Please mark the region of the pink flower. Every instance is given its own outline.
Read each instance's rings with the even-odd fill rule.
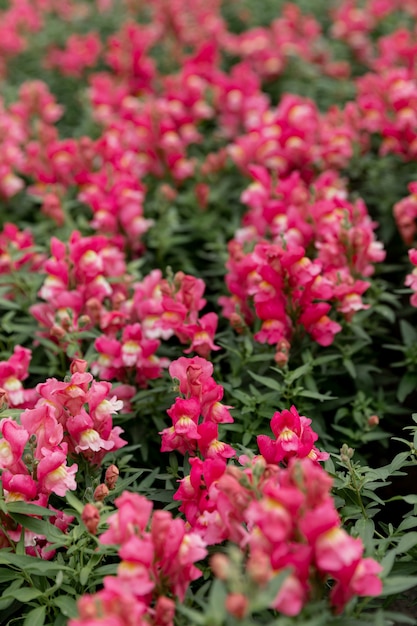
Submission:
[[[76,490],[76,484],[75,475],[78,469],[77,463],[68,467],[66,463],[67,461],[66,451],[58,448],[51,450],[45,448],[41,450],[45,456],[40,460],[37,469],[37,477],[41,491],[48,494],[52,492],[60,496],[64,496],[68,490]]]
[[[124,491],[115,501],[118,511],[108,518],[109,529],[102,534],[99,540],[105,544],[120,544],[125,542],[138,532],[143,532],[147,525],[154,505],[144,497],[130,492]]]

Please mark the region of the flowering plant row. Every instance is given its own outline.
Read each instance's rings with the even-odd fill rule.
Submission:
[[[94,0],[8,0],[0,4],[0,332],[0,605],[2,623],[36,626],[234,626],[303,624],[307,626],[415,623],[417,524],[415,479],[417,415],[413,414],[417,380],[417,225],[417,115],[417,12],[413,0],[347,0],[307,2],[193,0]]]

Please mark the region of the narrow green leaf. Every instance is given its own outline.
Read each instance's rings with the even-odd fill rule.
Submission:
[[[384,581],[384,586],[380,597],[383,597],[400,593],[417,586],[417,576],[394,576]]]
[[[46,606],[39,606],[32,610],[26,614],[25,619],[22,626],[43,626],[45,622],[46,610]]]
[[[417,532],[410,532],[403,536],[399,542],[396,549],[398,554],[402,554],[407,552],[417,545]]]
[[[37,589],[33,588],[25,587],[26,588],[21,588],[11,592],[3,594],[7,597],[9,596],[23,603],[30,602],[30,601],[43,595],[43,592]]]
[[[56,607],[61,611],[63,615],[69,618],[74,618],[78,616],[76,600],[68,595],[61,595],[54,598],[53,602]]]
[[[413,345],[417,343],[417,332],[411,324],[405,320],[400,320],[400,329],[402,338],[404,343],[407,347],[411,347]]]
[[[309,363],[305,363],[297,368],[292,372],[288,375],[286,377],[285,382],[289,385],[293,384],[293,382],[294,382],[300,378],[305,374],[311,371],[311,364]]]
[[[302,391],[298,393],[298,395],[312,399],[315,399],[321,401],[336,399],[336,396],[332,396],[328,394],[330,393],[323,394],[316,392],[308,390],[302,390]]]
[[[408,395],[417,387],[417,376],[415,373],[407,372],[402,378],[399,384],[397,391],[397,397],[399,402],[403,402]]]
[[[290,570],[285,569],[277,575],[272,578],[269,582],[266,588],[257,593],[256,598],[251,605],[251,610],[256,611],[264,609],[269,607],[272,603],[276,597],[282,585],[290,573]]]
[[[65,493],[65,498],[68,503],[75,511],[81,515],[83,511],[84,507],[84,505],[74,494],[69,491],[67,491],[66,495]]]
[[[280,393],[282,389],[282,385],[277,381],[269,377],[258,375],[251,371],[248,371],[249,374],[254,380],[271,389]]]

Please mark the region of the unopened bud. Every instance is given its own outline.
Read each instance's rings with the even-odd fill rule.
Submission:
[[[109,494],[109,489],[106,484],[102,483],[101,482],[96,488],[93,495],[94,500],[97,502],[97,501],[102,502]]]
[[[51,329],[50,332],[51,336],[55,337],[58,339],[62,339],[66,334],[66,330],[60,326],[56,324],[54,324]]]
[[[81,315],[78,319],[78,324],[79,328],[83,328],[91,324],[92,320],[91,319],[88,315],[84,314],[85,315]]]
[[[249,604],[248,598],[241,593],[230,593],[226,598],[225,603],[225,607],[228,613],[234,617],[239,620],[243,619],[247,613]]]
[[[105,483],[109,490],[113,490],[114,489],[118,479],[120,473],[118,467],[113,464],[107,468],[105,475]]]
[[[79,373],[83,373],[86,372],[88,365],[87,361],[82,359],[73,359],[70,366],[70,370],[71,374]]]
[[[165,596],[160,596],[157,601],[155,607],[155,615],[153,623],[157,626],[169,626],[173,624],[173,620],[175,613],[175,602],[171,599]]]
[[[0,410],[7,408],[9,405],[8,400],[8,396],[7,392],[4,388],[0,387]]]
[[[379,423],[379,417],[376,415],[370,415],[368,419],[368,423],[369,427],[374,427],[378,425]]]
[[[82,520],[87,529],[91,534],[95,535],[97,532],[98,525],[100,521],[100,513],[97,507],[90,503],[87,503],[84,507],[81,517]]]
[[[221,580],[226,581],[230,577],[231,569],[231,564],[229,558],[224,554],[220,553],[216,553],[211,557],[210,561],[210,565],[213,572],[215,576]]]
[[[269,556],[263,553],[258,553],[247,561],[247,572],[252,580],[260,586],[264,586],[270,580],[271,576],[271,566]]]
[[[230,319],[230,323],[233,329],[239,334],[243,333],[246,327],[244,320],[240,314],[236,312],[232,312],[229,319]]]
[[[343,445],[340,451],[341,459],[343,462],[347,462],[352,458],[354,454],[354,450],[347,445],[348,444],[343,444]]]

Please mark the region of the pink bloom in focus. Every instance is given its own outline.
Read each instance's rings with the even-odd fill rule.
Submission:
[[[76,484],[75,475],[78,469],[77,463],[68,467],[66,463],[67,459],[66,450],[59,449],[51,450],[45,448],[41,450],[45,456],[40,460],[37,469],[37,476],[41,491],[48,494],[52,492],[60,496],[64,496],[68,490],[76,490]]]

